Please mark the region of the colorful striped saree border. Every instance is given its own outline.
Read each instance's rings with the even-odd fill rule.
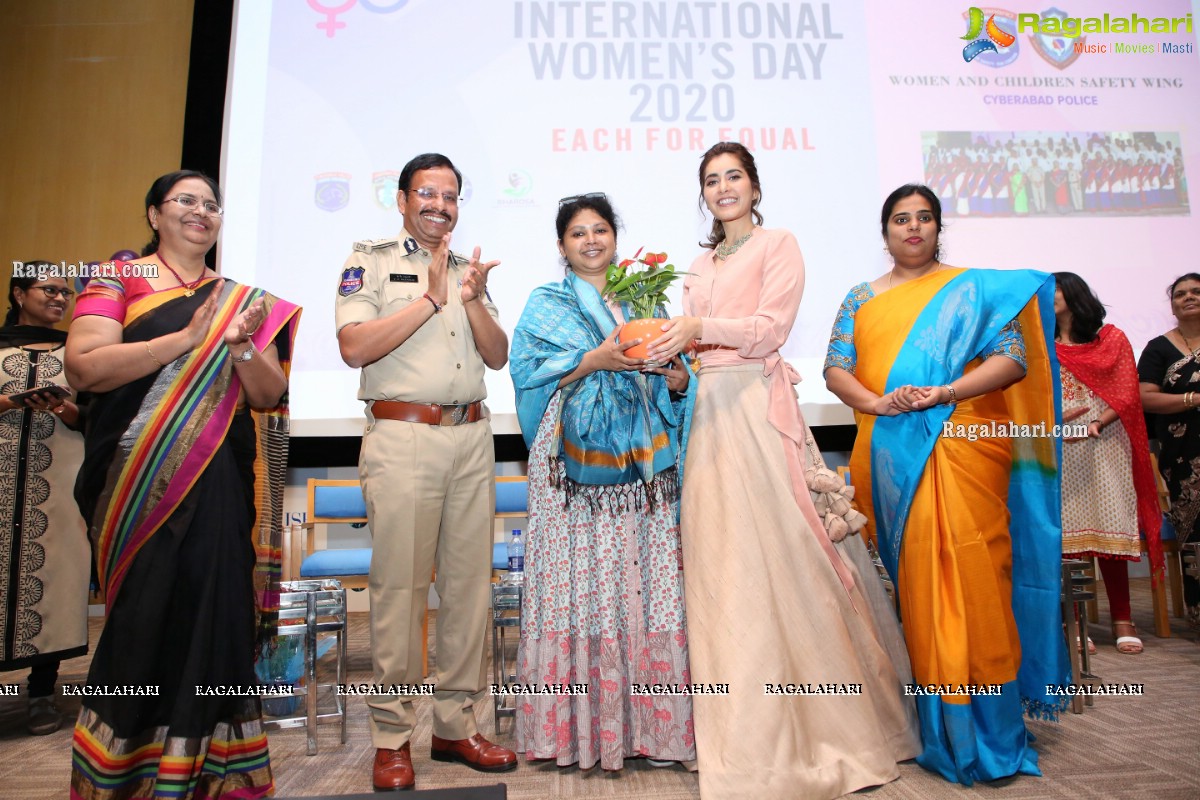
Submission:
[[[257,715],[220,722],[209,737],[199,738],[172,737],[166,726],[150,729],[141,736],[128,739],[121,738],[92,710],[83,708],[75,728],[73,742],[71,800],[115,800],[119,798],[219,798],[229,800],[270,796],[274,788],[269,759],[267,738]],[[254,713],[249,703],[246,712]]]

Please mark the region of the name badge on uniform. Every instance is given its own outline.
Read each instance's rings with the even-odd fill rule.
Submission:
[[[420,249],[418,243],[411,237],[406,237],[403,243],[404,248],[407,254],[411,254]]]
[[[390,282],[411,283],[418,283],[418,276],[415,274],[404,274],[390,273],[389,278]]]

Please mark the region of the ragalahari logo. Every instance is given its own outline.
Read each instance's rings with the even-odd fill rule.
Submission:
[[[988,9],[989,14],[979,7],[970,7],[964,16],[967,20],[967,33],[960,38],[969,42],[963,49],[964,61],[971,62],[982,56],[981,63],[994,67],[1006,66],[1017,58],[1016,16],[1012,13],[996,9]]]

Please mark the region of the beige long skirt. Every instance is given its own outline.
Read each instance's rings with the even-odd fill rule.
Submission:
[[[848,592],[821,546],[804,518],[791,486],[783,446],[795,447],[767,422],[768,384],[759,366],[710,369],[701,372],[684,476],[681,531],[692,681],[701,684],[728,684],[728,693],[693,697],[701,797],[713,800],[735,798],[831,798],[898,778],[897,763],[921,752],[915,706],[902,692],[911,675],[898,626],[880,588],[865,582],[878,580],[857,534],[837,546],[856,584]]]

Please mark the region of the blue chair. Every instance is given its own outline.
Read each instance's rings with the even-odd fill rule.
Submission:
[[[503,684],[516,680],[516,648],[508,643],[519,639],[523,585],[499,584],[494,577],[491,590],[492,646],[492,683]],[[505,476],[495,478],[495,501],[492,530],[494,535],[497,520],[528,520],[528,482],[525,476]],[[507,541],[493,544],[493,570],[507,571],[508,567]],[[502,717],[515,715],[515,705],[508,705],[504,696],[498,695],[493,698],[497,731]],[[505,635],[508,628],[516,628],[511,638]]]
[[[359,590],[367,588],[372,550],[368,548],[317,550],[315,546],[315,526],[344,523],[365,525],[367,521],[365,502],[358,480],[309,479],[307,490],[307,518],[302,527],[305,532],[305,544],[299,574],[302,579],[334,578],[340,581],[345,588]]]
[[[307,519],[302,527],[305,532],[305,554],[300,567],[300,578],[336,578],[344,588],[358,590],[367,589],[372,553],[372,548],[315,549],[315,526],[341,523],[366,525],[368,520],[360,482],[356,480],[308,479]],[[428,675],[428,612],[422,623],[423,660],[423,672]]]
[[[1167,597],[1168,589],[1171,596],[1171,615],[1181,618],[1184,614],[1184,608],[1182,590],[1182,571],[1180,557],[1180,547],[1174,527],[1164,514],[1161,526],[1161,538],[1167,579],[1152,588],[1152,600],[1156,635],[1161,638],[1170,638],[1170,632]],[[1141,541],[1141,549],[1143,554],[1149,553],[1144,536]]]
[[[496,478],[496,490],[494,520],[513,519],[528,520],[528,479],[524,476],[502,476]],[[493,570],[508,570],[507,541],[493,544]]]

